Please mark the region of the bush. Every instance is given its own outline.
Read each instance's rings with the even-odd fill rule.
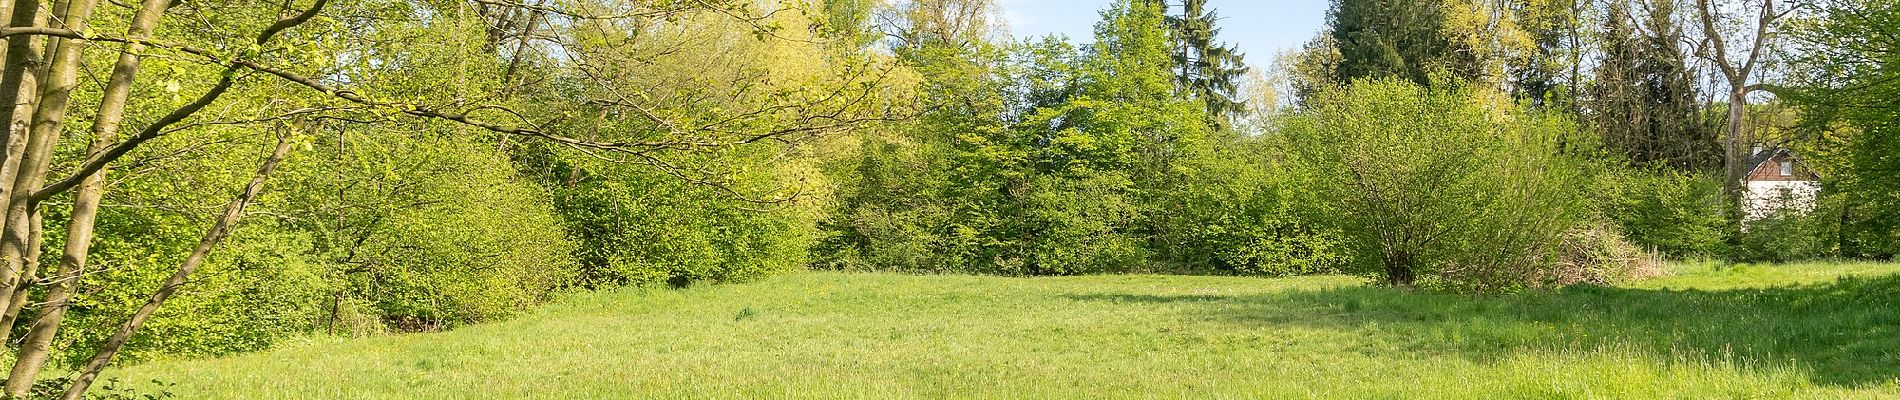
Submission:
[[[1835,251],[1839,256],[1886,260],[1892,260],[1895,254],[1900,254],[1900,207],[1889,207],[1894,202],[1868,201],[1868,197],[1879,197],[1878,193],[1856,192],[1859,188],[1848,186],[1828,186],[1820,193],[1814,219],[1827,231],[1823,234],[1832,234],[1836,245]]]
[[[1821,258],[1833,255],[1834,238],[1829,229],[1829,213],[1811,212],[1788,208],[1784,208],[1758,219],[1745,222],[1734,253],[1735,262],[1766,262],[1777,263]]]
[[[1732,226],[1725,213],[1726,201],[1719,177],[1685,173],[1667,169],[1627,169],[1620,166],[1610,166],[1596,180],[1594,193],[1599,213],[1616,224],[1632,243],[1674,258],[1714,257],[1726,254],[1728,232],[1724,228]]]
[[[1114,174],[1102,174],[1078,180],[1039,176],[1027,183],[1020,203],[1021,211],[1008,220],[1006,230],[1024,239],[1003,245],[1003,255],[992,272],[1009,275],[1066,275],[1131,271],[1143,267],[1150,255],[1143,239],[1131,232],[1141,208],[1126,195],[1127,180]]]
[[[456,138],[432,138],[427,130],[408,131],[394,126],[314,137],[318,142],[297,148],[267,184],[263,195],[192,279],[129,342],[122,357],[132,363],[159,354],[202,356],[261,350],[291,336],[325,331],[344,334],[433,329],[506,317],[549,298],[573,271],[572,247],[541,188],[519,177],[508,161],[496,156],[490,144],[468,143]],[[160,155],[180,153],[189,159],[141,171],[117,171],[97,225],[88,268],[55,344],[65,362],[80,362],[150,296],[200,239],[213,218],[255,173],[258,142],[272,137],[245,129],[191,133],[214,136],[216,147],[192,146],[193,141],[211,141],[201,136],[171,136],[147,150]],[[47,207],[47,261],[59,259],[69,207]],[[361,139],[338,144],[338,137]]]
[[[519,175],[512,165],[493,151],[491,145],[423,133],[410,136],[384,130],[374,141],[353,141],[342,147],[331,142],[315,148],[339,150],[315,152],[273,182],[285,198],[277,207],[299,217],[292,226],[315,238],[310,257],[326,266],[320,275],[329,283],[320,303],[326,314],[316,324],[357,329],[431,330],[504,317],[541,302],[574,277],[573,243],[562,228],[544,188]],[[349,320],[350,315],[374,320]]]
[[[1555,116],[1481,104],[1477,93],[1461,89],[1426,89],[1396,80],[1360,81],[1309,99],[1310,108],[1284,120],[1280,129],[1292,158],[1289,165],[1300,185],[1313,190],[1304,201],[1324,223],[1343,232],[1354,254],[1351,270],[1401,287],[1419,284],[1461,291],[1494,291],[1539,284],[1539,277],[1548,276],[1565,233],[1587,221],[1586,177],[1580,155],[1565,152],[1584,140],[1572,123]]]
[[[1340,231],[1315,226],[1295,206],[1296,194],[1283,169],[1271,157],[1281,149],[1273,141],[1257,138],[1233,138],[1221,144],[1212,155],[1188,161],[1192,170],[1179,190],[1167,195],[1158,207],[1169,210],[1178,218],[1168,222],[1179,225],[1172,230],[1188,232],[1177,242],[1157,242],[1157,250],[1189,272],[1276,276],[1338,272],[1349,260]]]
[[[841,158],[827,168],[840,185],[832,204],[819,224],[823,236],[811,250],[820,268],[865,271],[899,271],[928,273],[989,271],[999,255],[1001,243],[992,233],[1000,230],[1003,189],[992,164],[979,159],[960,163],[953,156],[958,151],[935,140],[914,141],[870,135],[862,136],[858,153]],[[905,134],[924,128],[909,124],[897,126]],[[944,124],[942,115],[927,115],[932,124]]]
[[[1129,193],[1130,180],[1120,173],[1099,171],[1083,174],[1060,175],[1009,169],[950,165],[954,151],[934,145],[892,146],[872,143],[859,161],[846,167],[854,175],[823,225],[826,234],[813,250],[827,268],[935,273],[954,272],[1008,275],[1061,275],[1130,271],[1144,267],[1151,253],[1134,230],[1142,209]]]
[[[794,201],[778,204],[754,204],[730,194],[647,170],[608,167],[558,191],[560,212],[568,230],[580,244],[576,252],[581,264],[580,283],[588,287],[608,287],[666,282],[675,283],[741,281],[796,269],[807,265],[807,253],[815,236],[813,225],[816,217],[810,205]]]

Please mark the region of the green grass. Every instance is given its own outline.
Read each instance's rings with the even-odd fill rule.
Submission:
[[[1369,288],[1353,277],[1250,278],[1169,276],[1106,276],[1039,278],[800,273],[752,283],[674,290],[640,290],[579,294],[512,321],[465,327],[450,332],[353,339],[316,339],[274,350],[222,359],[156,362],[114,372],[127,381],[165,380],[184,398],[422,398],[1311,398],[1900,398],[1900,266],[1888,264],[1809,264],[1784,266],[1683,266],[1679,275],[1615,288],[1581,288],[1499,297],[1471,297]]]

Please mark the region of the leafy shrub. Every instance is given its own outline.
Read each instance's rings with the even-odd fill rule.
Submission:
[[[322,302],[327,315],[318,323],[327,328],[335,324],[401,330],[430,330],[505,317],[544,300],[571,279],[574,270],[573,247],[542,188],[523,177],[489,145],[467,142],[460,138],[434,137],[427,131],[406,136],[385,130],[375,141],[357,140],[340,147],[330,142],[314,151],[306,162],[282,173],[278,187],[295,188],[284,192],[287,214],[305,216],[294,225],[315,238],[312,256],[327,267],[322,273],[332,291]],[[346,315],[359,315],[376,321],[338,321]],[[347,309],[354,304],[368,309]]]
[[[1727,228],[1731,226],[1725,212],[1726,202],[1719,177],[1684,173],[1667,169],[1632,170],[1612,165],[1605,173],[1599,174],[1593,187],[1600,214],[1614,222],[1633,244],[1655,250],[1666,256],[1678,258],[1713,257],[1726,254]]]
[[[1825,213],[1809,212],[1793,209],[1782,209],[1761,218],[1745,222],[1734,255],[1735,261],[1752,262],[1784,262],[1806,260],[1826,257],[1832,254],[1833,235],[1829,234],[1826,223],[1828,219]]]
[[[1129,271],[1145,265],[1150,253],[1134,230],[1142,209],[1130,194],[1129,180],[1118,172],[1064,175],[952,166],[952,150],[932,145],[898,147],[872,144],[869,151],[848,167],[855,176],[824,223],[825,237],[813,250],[828,268],[939,273],[956,272],[1010,275],[1057,275]],[[976,172],[953,176],[957,167]]]
[[[1002,261],[993,272],[1011,275],[1065,275],[1129,271],[1144,264],[1150,255],[1142,240],[1131,231],[1140,208],[1125,193],[1127,181],[1111,173],[1075,180],[1043,176],[1028,182],[1020,205],[1022,212],[1009,220],[1008,230],[1019,233],[1025,240],[1004,245]]]
[[[995,257],[997,245],[990,235],[1001,223],[999,214],[991,211],[1002,192],[986,163],[970,162],[959,165],[949,155],[957,151],[936,141],[907,141],[872,134],[860,139],[858,153],[838,160],[827,169],[839,182],[837,198],[819,224],[822,234],[812,251],[820,268],[866,271],[946,272],[955,271],[975,272]],[[926,115],[929,124],[946,124],[943,115]],[[902,125],[899,130],[908,133],[912,126]]]
[[[1547,275],[1564,235],[1587,219],[1586,178],[1580,156],[1565,151],[1585,139],[1570,122],[1555,116],[1478,103],[1483,97],[1464,89],[1428,89],[1389,79],[1358,82],[1311,98],[1308,109],[1285,119],[1280,129],[1292,157],[1288,164],[1299,184],[1312,190],[1303,201],[1326,224],[1343,232],[1354,254],[1351,270],[1398,286],[1420,284],[1460,291],[1493,291],[1538,284],[1535,278]]]
[[[580,244],[577,250],[582,284],[591,287],[650,284],[667,281],[740,281],[804,267],[814,235],[814,213],[809,205],[795,202],[783,204],[753,204],[728,193],[686,183],[662,174],[626,168],[606,168],[558,191],[559,209],[568,230]]]
[[[1272,141],[1255,138],[1234,138],[1221,143],[1212,155],[1188,161],[1193,169],[1182,186],[1168,197],[1158,208],[1169,209],[1179,216],[1174,222],[1188,235],[1177,243],[1159,243],[1157,250],[1189,271],[1252,275],[1277,276],[1336,272],[1348,262],[1348,255],[1340,232],[1315,226],[1293,203],[1298,200],[1285,171],[1269,157],[1280,150]]]
[[[1348,263],[1348,255],[1343,252],[1343,238],[1335,231],[1320,231],[1286,214],[1278,214],[1238,223],[1239,230],[1223,236],[1236,240],[1217,253],[1223,263],[1238,274],[1276,276],[1332,273]]]
[[[824,225],[828,233],[817,249],[828,266],[839,268],[1018,275],[1051,275],[1134,271],[1147,268],[1155,252],[1147,238],[1157,232],[1176,234],[1181,224],[1157,223],[1157,215],[1174,211],[1156,208],[1178,175],[1173,162],[1189,153],[1208,128],[1196,103],[1174,97],[1163,14],[1153,5],[1121,4],[1104,15],[1107,21],[1097,27],[1098,48],[1082,49],[1058,39],[1018,44],[1009,57],[996,56],[985,49],[942,48],[905,51],[905,56],[949,71],[926,74],[926,89],[938,103],[914,124],[899,125],[885,137],[868,137],[860,160],[833,167],[844,188]],[[968,59],[934,59],[948,53]]]
[[[1892,260],[1895,254],[1900,254],[1900,208],[1892,208],[1880,201],[1869,201],[1868,197],[1877,197],[1877,193],[1855,192],[1861,188],[1847,186],[1825,188],[1820,194],[1814,219],[1825,231],[1824,235],[1831,233],[1836,244],[1835,251],[1839,256],[1886,260]]]

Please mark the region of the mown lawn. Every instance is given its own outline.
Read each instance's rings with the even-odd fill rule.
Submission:
[[[127,381],[165,380],[183,398],[461,399],[466,398],[1211,398],[1900,398],[1900,269],[1894,264],[1809,264],[1782,266],[1679,266],[1679,275],[1615,288],[1573,288],[1555,292],[1479,298],[1372,288],[1351,277],[1252,278],[1160,276],[1106,276],[1039,278],[802,273],[751,283],[676,290],[634,290],[576,295],[520,319],[445,332],[356,339],[323,339],[226,359],[148,363],[114,373]]]

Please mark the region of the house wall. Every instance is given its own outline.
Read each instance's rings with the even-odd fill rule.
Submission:
[[[1811,181],[1779,180],[1754,180],[1747,183],[1747,192],[1744,199],[1746,220],[1756,220],[1767,216],[1782,208],[1791,208],[1805,212],[1811,212],[1814,208],[1815,199],[1820,188],[1817,182]]]

